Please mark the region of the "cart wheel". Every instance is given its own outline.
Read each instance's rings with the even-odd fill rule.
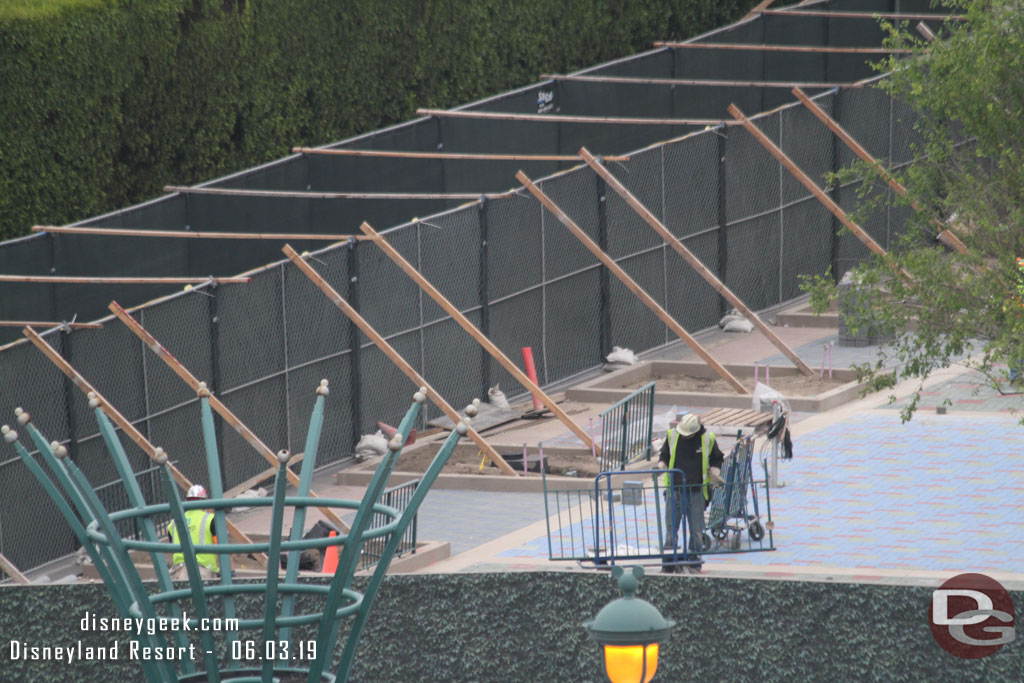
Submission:
[[[728,529],[724,527],[713,528],[711,532],[715,539],[720,541],[725,539],[728,534]]]
[[[703,550],[706,551],[710,550],[712,546],[712,540],[710,535],[706,532],[702,533]]]
[[[751,522],[748,528],[748,533],[752,541],[760,541],[764,538],[765,532],[759,521],[756,520]]]
[[[729,544],[731,550],[738,550],[740,547],[740,534],[741,533],[737,532],[733,534]]]

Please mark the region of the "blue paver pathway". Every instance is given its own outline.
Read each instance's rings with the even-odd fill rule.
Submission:
[[[1011,418],[986,417],[920,416],[903,425],[896,414],[881,411],[856,416],[795,439],[795,459],[782,468],[786,488],[771,490],[775,551],[713,557],[709,562],[739,562],[764,565],[812,565],[870,569],[874,568],[1019,572],[1024,565],[1024,544],[1020,540],[1019,523],[1024,505],[1024,429]],[[548,551],[546,535],[500,553],[499,557],[546,558]]]

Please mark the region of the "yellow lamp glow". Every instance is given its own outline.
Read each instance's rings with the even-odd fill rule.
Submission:
[[[606,672],[611,683],[649,683],[657,672],[658,652],[659,647],[657,643],[653,643],[646,645],[636,645],[624,646],[608,645],[604,646]]]
[[[676,624],[673,620],[665,619],[653,605],[635,596],[640,580],[643,575],[643,567],[634,567],[628,573],[620,566],[612,567],[612,578],[617,581],[623,596],[602,608],[596,618],[582,625],[603,650],[605,670],[611,683],[650,683],[657,671],[659,643],[667,637]]]

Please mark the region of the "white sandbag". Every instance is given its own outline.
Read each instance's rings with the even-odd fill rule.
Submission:
[[[745,319],[739,312],[737,308],[731,308],[720,320],[718,324],[719,328],[723,328],[730,322],[737,320],[743,320]]]
[[[362,436],[355,449],[356,456],[360,458],[365,459],[370,457],[381,456],[385,454],[387,450],[387,440],[381,431],[377,430],[374,434],[367,434]]]
[[[510,406],[504,393],[500,389],[500,384],[496,384],[495,386],[488,389],[488,403],[498,408],[508,409]]]
[[[630,365],[635,365],[637,361],[635,353],[631,349],[613,346],[613,351],[606,357],[606,361],[610,364],[616,364],[625,366]]]
[[[266,498],[268,494],[267,488],[259,487],[255,489],[249,489],[237,495],[235,499],[240,500],[259,498]],[[251,507],[236,507],[232,506],[232,511],[236,512],[245,511],[252,509]]]
[[[748,320],[743,318],[739,319],[735,319],[728,322],[724,325],[723,330],[725,332],[750,333],[753,329],[753,324]]]

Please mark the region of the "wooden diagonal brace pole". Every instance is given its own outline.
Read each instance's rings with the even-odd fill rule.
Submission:
[[[887,251],[883,248],[865,231],[858,225],[805,173],[776,145],[754,124],[743,113],[735,104],[730,104],[728,111],[746,130],[802,184],[873,253],[888,257]],[[910,280],[910,276],[907,271],[901,269],[902,273]]]
[[[907,190],[889,171],[849,134],[842,127],[837,121],[831,117],[803,92],[798,86],[791,91],[804,106],[832,131],[843,143],[861,159],[869,164],[888,184],[892,189],[903,197],[907,197]],[[966,253],[966,247],[955,234],[950,231],[937,219],[933,219],[933,224],[937,227],[939,240],[962,253]],[[915,202],[911,200],[911,206],[917,211],[922,213],[922,208]]]
[[[151,443],[71,365],[37,333],[30,328],[25,328],[22,333],[86,395],[93,394],[103,411],[153,462],[157,462],[157,448]],[[168,464],[172,476],[181,488],[186,491],[192,486],[192,482],[172,464]],[[228,531],[232,538],[243,543],[253,543],[232,521],[227,521]],[[265,566],[265,556],[259,556],[258,560]]]
[[[7,558],[2,554],[0,554],[0,568],[16,583],[26,585],[31,583],[29,579]]]
[[[193,375],[164,347],[117,303],[113,301],[108,307],[114,314],[121,321],[176,374],[197,393],[200,389],[200,381]],[[209,405],[248,443],[271,464],[280,465],[276,454],[265,444],[218,398],[210,392]],[[342,531],[348,531],[350,527],[330,508],[323,507],[318,509],[328,520]],[[300,476],[286,467],[285,470],[289,483],[298,488]],[[307,495],[314,498],[318,497],[311,489]]]
[[[559,420],[589,448],[593,448],[600,454],[601,448],[594,443],[590,435],[580,427],[535,383],[506,356],[498,347],[475,326],[415,268],[393,247],[365,221],[360,226],[363,232],[372,238],[373,242],[379,247],[447,313],[522,385],[530,391],[532,395],[540,399]]]
[[[740,394],[748,394],[748,390],[695,339],[661,306],[642,288],[605,252],[541,190],[520,170],[515,176],[526,188],[550,212],[603,264],[636,296],[670,328],[678,336],[685,342],[724,380]]]
[[[756,16],[769,7],[775,0],[763,0],[761,2],[750,10],[747,15],[745,15],[741,21],[749,19]]]
[[[428,398],[444,412],[455,425],[464,420],[453,407],[441,396],[431,386],[352,306],[289,245],[285,245],[282,251],[349,319],[353,321],[396,366],[418,387],[425,387]],[[477,431],[470,426],[467,434],[488,458],[500,469],[507,474],[514,476],[520,476],[483,438]]]
[[[660,220],[652,213],[584,147],[579,150],[580,157],[616,192],[652,227],[701,277],[732,304],[743,315],[777,348],[792,361],[803,374],[813,377],[814,371],[751,310],[678,239],[674,236]]]

